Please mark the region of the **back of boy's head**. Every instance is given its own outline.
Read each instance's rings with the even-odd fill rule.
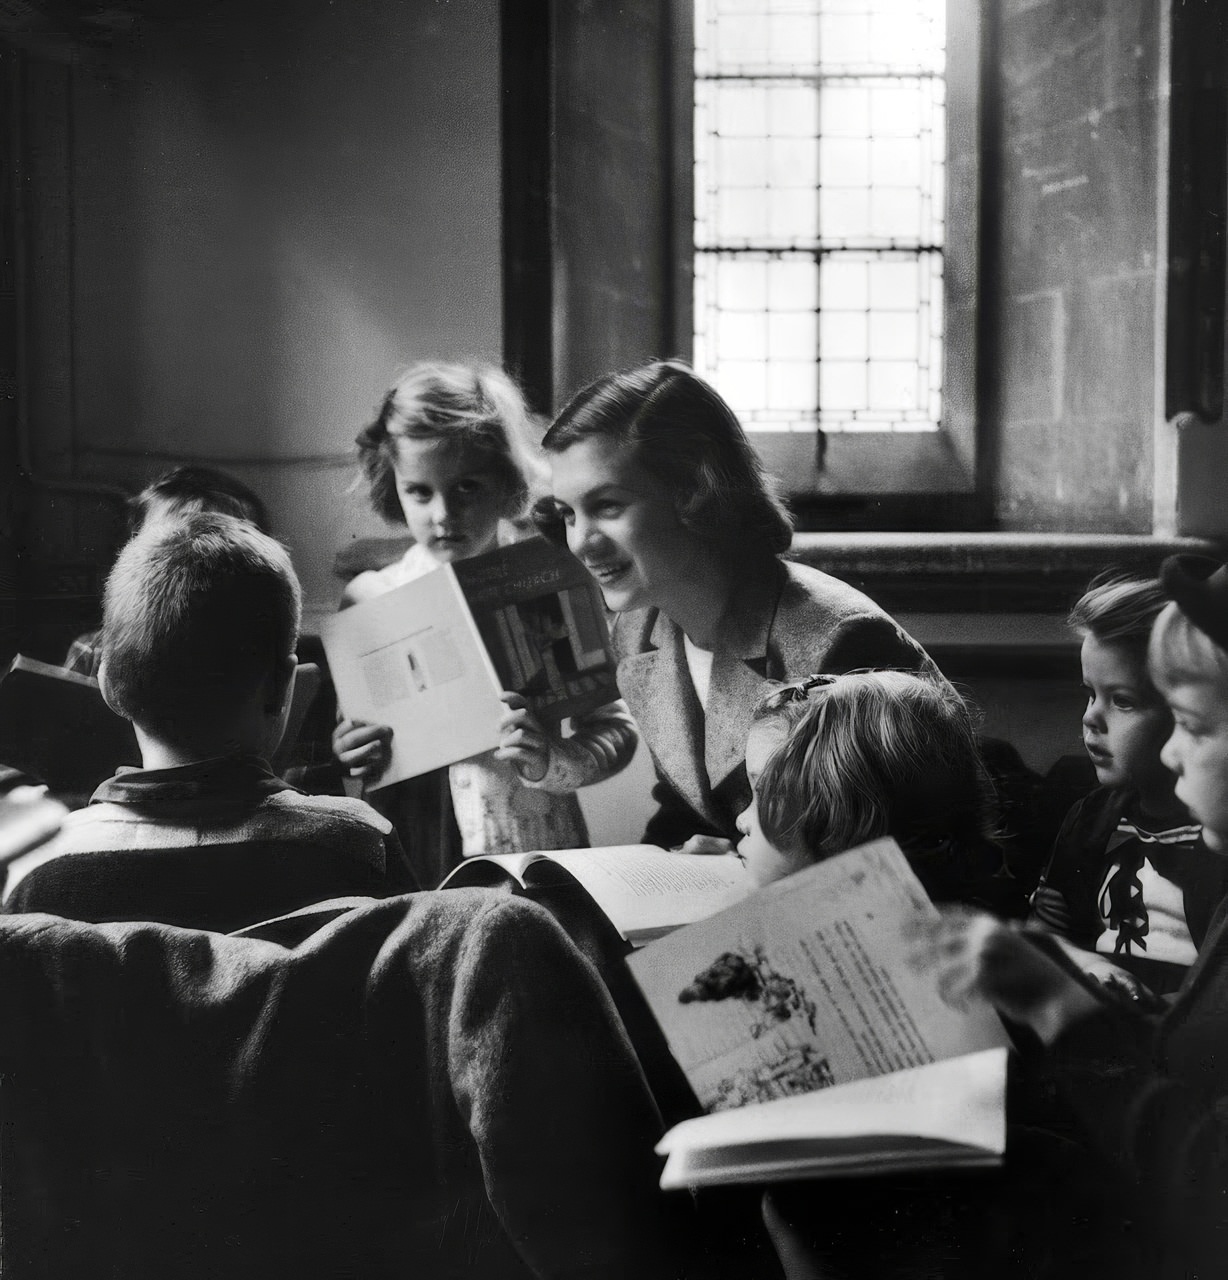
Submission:
[[[200,512],[217,512],[247,521],[263,532],[268,532],[266,508],[260,498],[250,489],[232,476],[212,468],[195,466],[181,466],[161,474],[129,502],[129,527],[132,534],[139,531],[153,512],[177,516]]]
[[[196,513],[171,521],[154,521],[136,534],[120,553],[104,592],[102,658],[107,698],[118,711],[155,737],[172,743],[189,742],[202,733],[224,728],[295,650],[301,613],[300,586],[285,548],[247,522],[221,513]]]
[[[425,362],[412,365],[387,392],[375,420],[355,437],[373,509],[389,523],[406,523],[397,490],[396,464],[398,444],[402,439],[450,442],[482,454],[502,487],[502,516],[513,519],[521,515],[539,489],[544,490],[544,466],[536,448],[541,431],[535,426],[520,389],[506,373],[494,366]]]
[[[1222,690],[1223,697],[1228,701],[1228,567],[1207,557],[1184,555],[1166,559],[1161,572],[1162,585],[1170,601],[1159,616],[1153,629],[1148,654],[1150,676],[1162,690],[1184,684],[1215,684]]]
[[[1101,643],[1125,648],[1141,662],[1145,659],[1150,635],[1155,621],[1167,603],[1168,598],[1158,579],[1133,576],[1109,570],[1093,579],[1087,590],[1074,605],[1067,619],[1068,626],[1082,637],[1092,636]]]
[[[982,841],[992,835],[994,789],[979,752],[972,715],[960,695],[946,682],[900,671],[870,671],[830,678],[803,696],[787,700],[774,697],[758,712],[757,723],[777,721],[788,735],[771,756],[757,783],[759,824],[775,848],[822,858],[889,834],[905,846]]]

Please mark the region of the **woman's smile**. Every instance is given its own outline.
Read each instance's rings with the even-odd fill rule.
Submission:
[[[663,481],[638,462],[631,451],[604,437],[589,437],[552,456],[553,494],[567,531],[568,546],[601,586],[608,607],[615,612],[651,606],[666,608],[695,580],[695,566],[709,548],[702,538],[681,524],[671,493]]]

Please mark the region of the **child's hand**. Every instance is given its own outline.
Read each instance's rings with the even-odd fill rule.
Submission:
[[[937,970],[939,992],[945,1002],[955,1008],[965,1008],[976,998],[987,1000],[1004,1016],[1029,1026],[1045,1044],[1051,1043],[1065,1027],[1099,1007],[1096,997],[1029,941],[1024,933],[1006,926],[988,915],[958,908],[946,908],[937,922],[921,926],[912,940],[917,946],[910,960],[917,970]]]
[[[358,720],[342,720],[334,731],[332,738],[332,750],[338,761],[348,769],[349,775],[367,782],[373,781],[385,772],[391,760],[391,741],[393,732],[390,726],[373,724]]]
[[[734,853],[734,842],[724,838],[703,834],[697,834],[689,838],[682,844],[670,851],[679,853],[715,856],[730,855]]]
[[[1083,950],[1059,935],[1049,933],[1048,938],[1058,946],[1077,968],[1089,978],[1104,987],[1132,1000],[1153,999],[1149,990],[1134,974],[1115,964],[1105,956]]]
[[[541,781],[547,773],[550,754],[550,740],[545,730],[529,710],[526,699],[518,693],[506,691],[500,695],[508,709],[500,721],[501,742],[495,753],[496,758],[511,762],[523,779],[532,782]]]

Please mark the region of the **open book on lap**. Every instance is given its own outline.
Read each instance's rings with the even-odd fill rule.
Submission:
[[[640,845],[469,857],[446,878],[440,887],[512,885],[525,891],[577,884],[625,940],[637,946],[715,913],[744,897],[753,888],[740,861],[731,857],[706,857],[667,852],[655,846]]]
[[[743,1108],[722,1111],[675,1126],[656,1149],[668,1158],[661,1184],[664,1188],[787,1180],[823,1176],[857,1176],[927,1170],[996,1166],[1005,1151],[1006,1048],[994,1048],[840,1086]]]
[[[909,926],[936,913],[895,842],[883,839],[772,884],[728,909],[652,944],[628,959],[629,966],[696,1095],[711,1114],[667,1135],[663,1151],[704,1153],[674,1159],[671,1184],[735,1181],[995,1162],[1003,1154],[1001,1141],[962,1143],[960,1132],[932,1132],[926,1127],[935,1111],[923,1087],[953,1090],[951,1115],[992,1113],[1002,1126],[1006,1032],[989,1009],[954,1010],[942,1001],[933,975],[915,971],[907,961]],[[786,1157],[773,1111],[779,1098],[800,1103],[784,1112],[794,1121],[811,1123]],[[860,1107],[867,1128],[828,1132],[832,1117],[845,1116],[843,1097]],[[912,1071],[987,1050],[1001,1051],[971,1067],[952,1065],[910,1081]],[[893,1119],[882,1133],[873,1118],[879,1109]],[[761,1121],[763,1149],[748,1152]],[[823,1104],[799,1105],[823,1092]],[[745,1109],[735,1120],[723,1114],[733,1108]],[[727,1143],[727,1124],[740,1138]],[[726,1145],[741,1149],[726,1160]]]

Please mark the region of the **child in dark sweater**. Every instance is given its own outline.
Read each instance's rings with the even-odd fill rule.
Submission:
[[[5,911],[39,911],[84,921],[145,920],[225,932],[328,898],[350,895],[385,896],[418,888],[391,825],[361,800],[303,795],[273,774],[267,762],[283,733],[292,690],[300,609],[300,589],[286,550],[245,521],[213,512],[149,521],[121,552],[105,589],[100,684],[110,706],[134,724],[144,768],[125,769],[98,789],[87,808],[71,816],[55,841],[8,864],[4,895]]]
[[[1032,920],[1103,960],[1082,961],[1087,972],[1105,982],[1123,981],[1118,965],[1159,995],[1176,991],[1195,958],[1210,919],[1228,885],[1228,864],[1205,857],[1200,828],[1174,793],[1176,778],[1161,761],[1161,749],[1172,730],[1172,715],[1147,673],[1146,650],[1152,626],[1168,601],[1158,581],[1125,577],[1098,578],[1074,606],[1068,623],[1082,637],[1081,664],[1088,700],[1082,719],[1083,739],[1101,786],[1071,808],[1032,902]]]

